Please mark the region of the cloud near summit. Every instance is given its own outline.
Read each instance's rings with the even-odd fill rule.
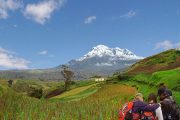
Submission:
[[[157,43],[156,42],[155,49],[161,49],[166,50],[174,48],[180,48],[180,42],[174,43],[173,43],[169,40],[165,40]]]

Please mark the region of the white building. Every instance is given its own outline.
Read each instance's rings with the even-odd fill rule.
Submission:
[[[96,83],[97,82],[100,82],[105,81],[105,78],[95,78]]]

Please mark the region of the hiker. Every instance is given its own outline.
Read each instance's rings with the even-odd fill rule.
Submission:
[[[120,110],[119,115],[119,120],[137,120],[141,119],[141,113],[145,111],[149,112],[153,112],[157,110],[155,109],[157,109],[161,106],[158,104],[156,104],[150,105],[144,102],[142,101],[144,101],[143,96],[141,93],[137,93],[135,96],[133,101],[131,102],[130,102],[124,106],[122,110]]]
[[[169,94],[170,99],[174,100],[173,97],[172,91],[168,89],[166,85],[163,83],[162,82],[159,86],[159,88],[165,88],[167,93],[168,94]]]
[[[162,110],[164,120],[180,120],[180,111],[178,106],[174,100],[170,98],[170,94],[169,93],[165,87],[162,87],[158,89],[158,95],[160,99],[160,102]]]
[[[146,117],[148,117],[148,120],[163,120],[162,109],[161,111],[161,106],[160,106],[153,112],[147,112],[145,111],[142,116],[143,117],[144,115],[144,119]],[[157,98],[156,94],[152,93],[150,93],[148,97],[148,101],[149,105],[157,104]]]

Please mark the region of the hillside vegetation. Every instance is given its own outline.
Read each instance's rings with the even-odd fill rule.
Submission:
[[[128,75],[132,75],[141,73],[145,73],[150,74],[158,71],[174,69],[178,67],[180,67],[180,50],[172,49],[167,51],[166,51],[150,57],[144,59],[140,61],[135,64],[130,68],[129,69],[127,72]]]
[[[144,83],[149,85],[158,87],[161,83],[163,83],[169,88],[173,90],[179,91],[180,93],[180,68],[176,68],[178,69],[175,69],[163,71],[156,72],[151,74],[152,75],[142,73],[135,75],[132,77],[131,76],[131,80],[132,80],[136,81],[140,83]]]
[[[125,102],[132,100],[135,93],[139,92],[143,93],[144,97],[147,98],[148,94],[153,92],[156,93],[160,83],[164,83],[168,88],[172,90],[174,99],[180,104],[180,51],[176,50],[169,50],[153,56],[152,56],[141,61],[135,64],[128,70],[124,73],[117,73],[112,76],[108,78],[106,82],[95,82],[94,80],[78,81],[72,81],[69,89],[65,91],[63,82],[49,82],[45,81],[29,80],[14,80],[13,84],[10,88],[5,80],[0,80],[0,119],[9,120],[55,120],[57,119],[64,120],[118,120],[118,111]],[[57,94],[55,93],[60,92]]]
[[[94,93],[98,90],[98,87],[96,85],[98,84],[93,84],[91,85],[85,86],[76,88],[69,91],[67,91],[63,93],[52,98],[53,99],[57,99],[69,101],[72,100],[70,101],[79,100],[88,96]]]
[[[152,92],[157,93],[157,90],[160,84],[164,84],[170,89],[173,91],[173,96],[180,105],[180,50],[172,49],[171,50],[165,51],[156,55],[146,58],[140,61],[133,65],[126,71],[124,73],[114,74],[114,76],[110,78],[110,81],[122,84],[122,83],[131,86],[136,87],[138,91],[143,93],[147,98],[148,94]]]
[[[90,120],[94,119],[96,120],[100,119],[111,120],[116,120],[118,117],[118,110],[122,104],[123,103],[136,93],[136,89],[135,88],[119,84],[108,84],[110,85],[104,84],[98,85],[98,90],[92,94],[78,100],[69,102],[60,98],[53,98],[49,100],[43,99],[37,99],[29,97],[20,93],[15,92],[12,88],[8,88],[4,92],[0,97],[0,119],[9,120],[9,119],[18,120],[26,120],[24,119],[33,120],[54,120],[58,119],[63,120],[73,119],[75,120],[79,119],[80,120],[85,120],[83,119]],[[69,93],[70,97],[73,94],[74,97],[80,95],[88,95],[83,93],[88,93],[88,89],[89,89],[94,86],[88,85],[90,88],[87,89],[80,92],[77,92],[76,95],[73,93]]]

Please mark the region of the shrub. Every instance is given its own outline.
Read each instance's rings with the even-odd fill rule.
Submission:
[[[43,94],[43,92],[42,88],[38,88],[30,87],[31,89],[32,90],[28,92],[28,94],[30,97],[34,97],[39,99],[42,98]]]

